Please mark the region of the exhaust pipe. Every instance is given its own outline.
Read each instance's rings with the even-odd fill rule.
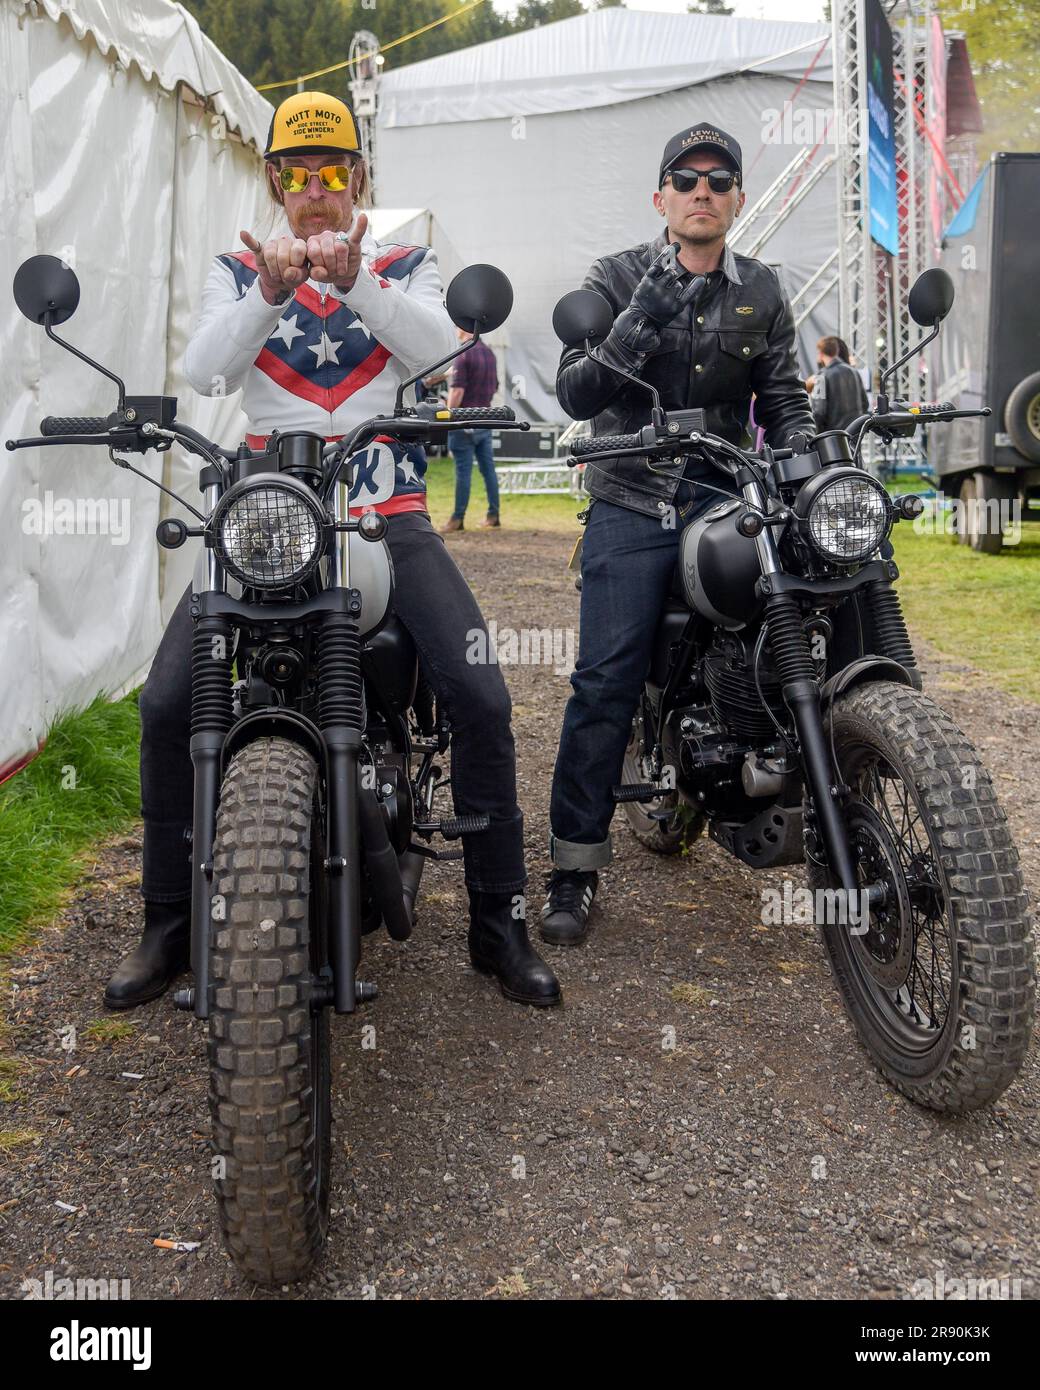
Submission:
[[[407,897],[402,877],[402,870],[396,853],[391,844],[382,809],[374,790],[358,786],[358,801],[361,836],[374,896],[391,937],[396,940],[407,940],[412,930],[412,907],[414,903],[415,889]]]

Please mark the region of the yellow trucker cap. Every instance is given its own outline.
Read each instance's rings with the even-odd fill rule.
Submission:
[[[353,113],[343,101],[326,93],[311,91],[294,94],[283,101],[276,110],[269,129],[265,159],[286,155],[304,155],[327,151],[362,153],[359,134]]]

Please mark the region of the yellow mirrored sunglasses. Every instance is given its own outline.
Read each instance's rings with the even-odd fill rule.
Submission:
[[[286,192],[299,193],[307,188],[312,177],[317,176],[325,190],[339,192],[348,188],[352,169],[350,165],[326,165],[315,171],[302,166],[285,166],[279,172],[280,187]]]

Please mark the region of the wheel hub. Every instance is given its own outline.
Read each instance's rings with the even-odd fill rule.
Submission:
[[[849,816],[850,839],[857,866],[857,880],[865,897],[868,885],[882,885],[884,894],[871,894],[882,900],[869,908],[866,932],[861,921],[851,927],[853,950],[866,973],[883,989],[896,991],[906,983],[911,970],[914,940],[911,899],[896,845],[880,817],[867,803],[858,802],[851,804]]]

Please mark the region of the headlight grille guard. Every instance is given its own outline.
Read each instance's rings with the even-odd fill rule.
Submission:
[[[255,473],[233,485],[219,500],[209,520],[207,542],[212,545],[220,563],[229,575],[248,587],[266,590],[288,589],[302,583],[317,566],[325,550],[333,523],[320,499],[307,484],[285,473]],[[242,550],[248,546],[251,533],[260,544],[280,537],[282,546],[272,545],[272,556],[251,564],[243,563]],[[229,515],[240,534],[238,547],[230,545],[226,531]],[[282,524],[271,528],[272,516]],[[301,562],[298,554],[305,552],[308,558]]]

